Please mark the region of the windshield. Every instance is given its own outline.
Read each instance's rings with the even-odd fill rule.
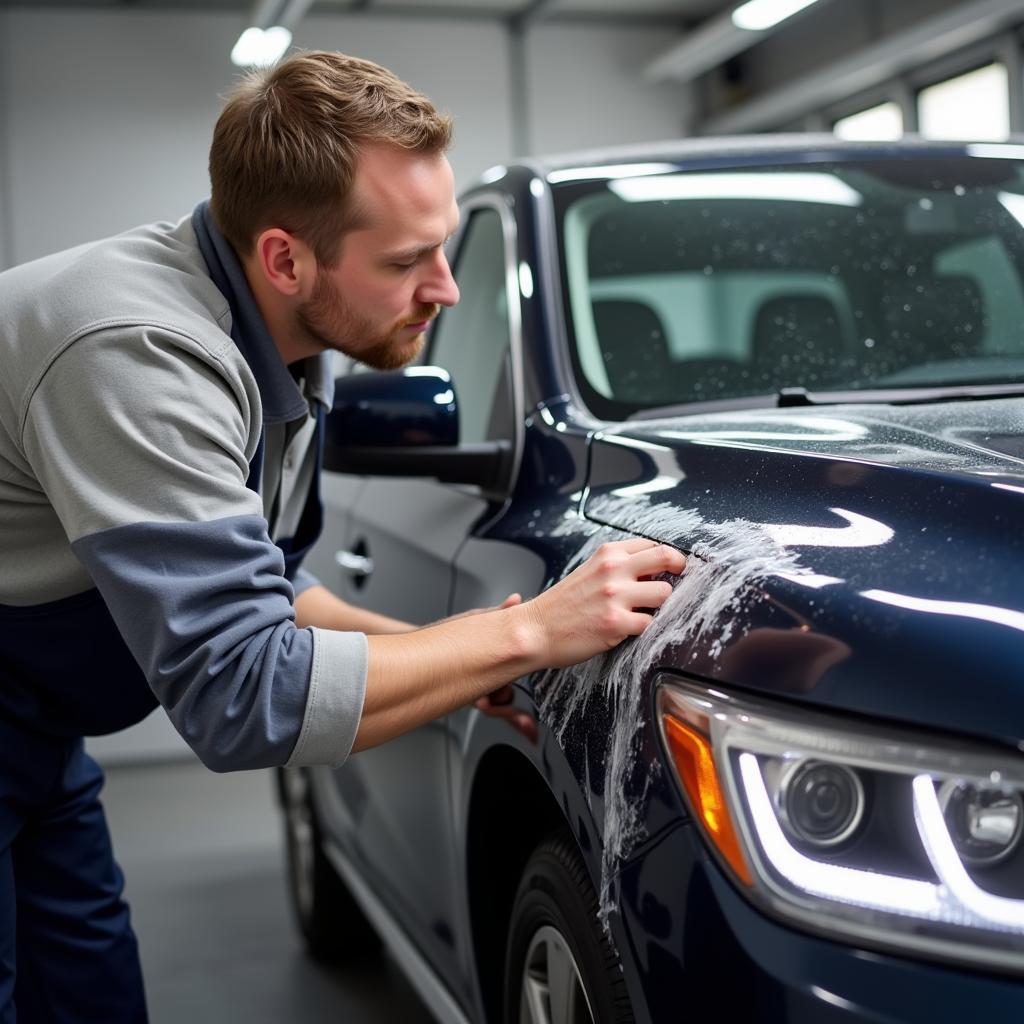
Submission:
[[[615,419],[649,407],[776,395],[785,387],[827,392],[1024,382],[1024,172],[1016,160],[974,157],[939,158],[918,152],[900,159],[667,173],[554,184],[573,364],[584,399],[597,414]]]

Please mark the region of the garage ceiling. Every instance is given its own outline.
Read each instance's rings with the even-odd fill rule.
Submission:
[[[590,21],[596,19],[629,22],[659,20],[684,28],[693,27],[721,12],[729,10],[738,5],[739,0],[628,0],[628,4],[620,0],[316,0],[310,13],[321,14],[355,12],[383,14],[415,14],[423,16],[448,17],[454,15],[487,18],[513,18],[525,16],[563,21]],[[200,9],[237,10],[241,13],[253,10],[253,0],[35,0],[31,4],[23,0],[0,0],[0,8],[52,6],[70,8],[193,10]]]

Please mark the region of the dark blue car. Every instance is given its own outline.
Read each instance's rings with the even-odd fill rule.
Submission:
[[[309,948],[320,957],[357,957],[379,932],[440,1020],[520,1024],[643,1021],[1024,1021],[1024,145],[850,144],[808,136],[704,141],[497,167],[466,195],[452,259],[463,302],[440,316],[421,365],[388,375],[356,371],[340,379],[326,455],[327,526],[310,568],[348,600],[417,623],[543,591],[605,541],[640,535],[688,552],[688,568],[645,635],[577,668],[536,675],[398,740],[352,757],[344,767],[282,775],[294,899]]]

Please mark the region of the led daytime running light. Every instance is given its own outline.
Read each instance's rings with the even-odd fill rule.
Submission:
[[[917,775],[913,781],[915,819],[923,845],[935,871],[953,899],[988,925],[1002,927],[1017,931],[1024,931],[1024,901],[1001,897],[984,891],[970,878],[956,850],[948,831],[936,793],[933,779],[927,775]]]
[[[759,841],[772,866],[795,887],[835,901],[883,910],[896,911],[928,918],[940,918],[942,910],[942,902],[938,888],[934,883],[819,862],[801,853],[792,846],[783,834],[764,783],[756,757],[748,752],[739,756],[740,769],[746,797]]]
[[[950,921],[973,918],[985,926],[1024,932],[1024,901],[1000,897],[984,891],[970,878],[952,842],[938,799],[932,777],[923,773],[913,779],[914,813],[920,839],[939,880],[939,884],[819,862],[799,852],[788,842],[779,824],[756,757],[748,752],[739,755],[740,771],[746,798],[761,847],[775,870],[798,889],[836,901],[929,919]]]

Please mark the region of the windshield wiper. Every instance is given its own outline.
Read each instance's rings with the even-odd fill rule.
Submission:
[[[789,387],[781,389],[777,394],[777,407],[789,407],[850,404],[923,404],[942,401],[960,401],[1015,397],[1024,397],[1024,384],[953,385],[889,389],[813,392],[801,387]]]

